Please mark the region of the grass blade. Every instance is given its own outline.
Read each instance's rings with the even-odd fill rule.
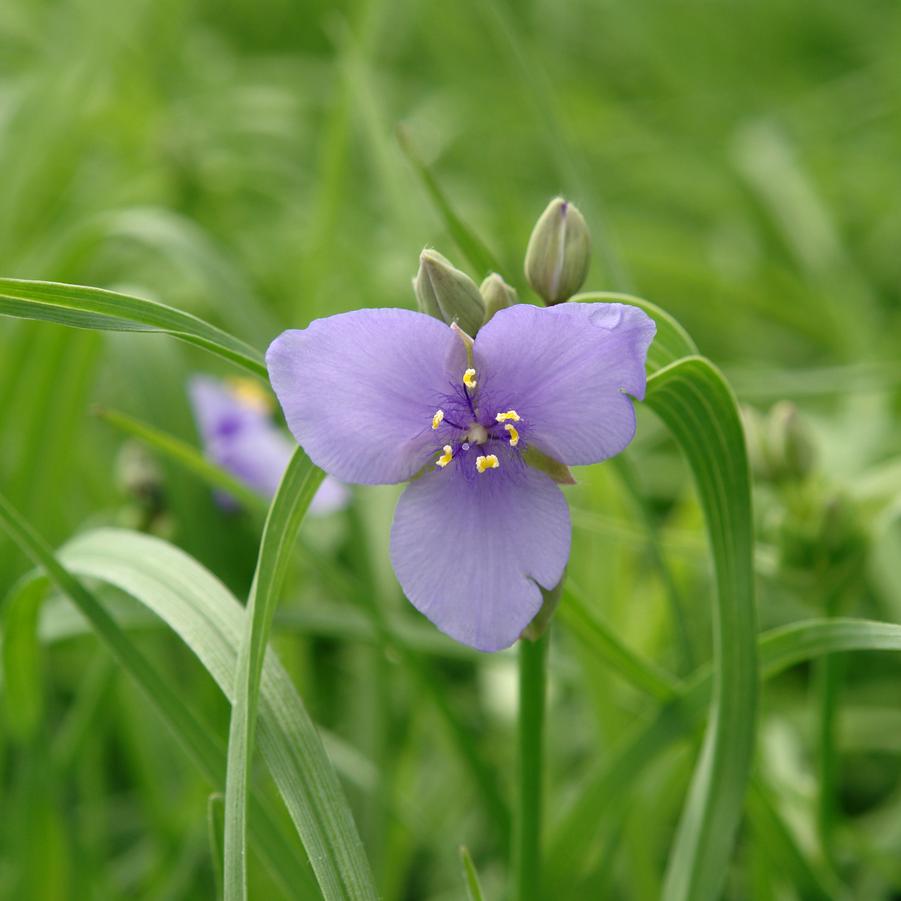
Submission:
[[[461,846],[460,851],[461,863],[462,861],[467,892],[468,901],[484,901],[484,894],[482,890],[478,874],[473,861],[469,852],[465,846]]]
[[[52,322],[78,328],[102,330],[164,332],[214,353],[244,368],[256,376],[268,377],[262,355],[256,350],[233,336],[195,316],[157,302],[96,288],[58,283],[2,278],[0,282],[0,315],[19,318]]]
[[[721,374],[704,358],[690,357],[662,369],[649,380],[646,402],[663,420],[680,445],[692,470],[705,518],[716,577],[716,599],[714,619],[714,684],[709,721],[703,746],[669,860],[664,887],[665,901],[701,901],[718,897],[726,875],[748,783],[754,741],[757,696],[756,621],[752,556],[753,538],[749,471],[742,426],[735,398]]]
[[[247,821],[247,797],[263,661],[277,599],[303,517],[324,475],[298,447],[288,466],[271,506],[263,532],[258,561],[248,604],[244,630],[239,649],[229,738],[225,804],[224,860],[224,896],[227,901],[237,901],[247,896],[246,855]],[[344,891],[340,865],[332,871],[333,855],[321,852],[338,848],[314,848],[306,844],[324,889],[327,897],[353,897],[354,891]],[[327,798],[332,791],[341,791],[328,765],[320,772],[314,772],[311,777],[317,791]],[[305,842],[325,842],[325,835],[314,825],[314,830],[305,830]],[[337,841],[346,842],[345,832],[353,838],[354,830],[339,822]]]

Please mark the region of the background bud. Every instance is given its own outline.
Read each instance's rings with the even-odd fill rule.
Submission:
[[[482,283],[479,289],[485,306],[484,325],[488,322],[495,313],[518,302],[516,291],[504,281],[502,277],[496,273],[491,273]]]
[[[587,275],[590,259],[590,235],[584,219],[577,208],[558,196],[551,202],[538,220],[532,232],[527,249],[525,263],[525,273],[530,285],[549,306],[567,300],[580,290]]]
[[[446,258],[436,251],[426,249],[421,253],[419,270],[413,282],[414,290],[420,310],[449,324],[456,322],[469,335],[474,336],[482,324],[485,317],[485,308],[479,289],[470,277],[453,266]]]
[[[815,460],[815,447],[808,427],[794,404],[788,401],[780,401],[771,408],[767,430],[767,441],[772,469],[776,479],[804,479],[813,471]]]

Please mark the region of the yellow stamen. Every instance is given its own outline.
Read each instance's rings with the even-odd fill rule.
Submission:
[[[451,462],[453,458],[453,451],[451,445],[445,445],[443,448],[443,453],[436,462],[436,465],[443,468]]]
[[[510,447],[516,447],[519,442],[519,434],[516,428],[512,424],[508,423],[504,427],[509,434],[510,438]]]
[[[234,398],[243,406],[265,413],[272,413],[273,405],[271,397],[256,381],[248,378],[235,377],[227,379],[227,383]]]
[[[496,421],[499,422],[511,421],[518,422],[522,419],[516,411],[511,409],[505,412],[499,413],[496,416]]]
[[[433,416],[432,421],[432,429],[437,430],[444,418],[445,414],[442,409],[438,409]]]
[[[469,368],[464,372],[463,379],[463,384],[470,390],[475,388],[477,384],[476,371],[474,368]]]
[[[499,468],[499,462],[497,456],[493,454],[480,456],[476,460],[476,468],[479,473],[483,473],[488,469],[494,469]]]

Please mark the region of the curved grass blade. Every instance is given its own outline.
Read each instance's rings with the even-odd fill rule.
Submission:
[[[0,523],[21,548],[74,603],[121,666],[135,679],[159,714],[212,785],[223,785],[225,778],[225,748],[214,736],[214,730],[185,705],[180,695],[163,678],[97,599],[54,554],[15,509],[0,494]],[[309,870],[300,861],[275,820],[264,805],[254,800],[254,843],[259,854],[292,897],[313,898],[316,894],[316,887]],[[218,587],[219,597],[209,595],[214,603],[228,597],[236,609],[232,612],[241,617],[240,606],[217,581],[206,575]],[[176,616],[168,621],[190,646],[185,618]],[[211,630],[201,627],[201,632],[192,634],[196,641],[207,647]],[[101,532],[101,547],[116,536]],[[177,565],[169,573],[174,576],[178,573]],[[102,574],[87,572],[103,580]],[[165,598],[157,597],[166,609]],[[198,654],[204,663],[208,663],[203,654]],[[206,571],[194,564],[202,574]],[[141,547],[139,553],[149,550]]]
[[[123,530],[101,529],[76,538],[60,552],[63,559],[77,573],[107,582],[134,597],[166,621],[195,653],[229,699],[233,699],[236,682],[238,651],[245,631],[246,615],[240,604],[212,574],[182,552],[161,540]],[[320,854],[315,863],[322,893],[344,886],[345,893],[326,897],[375,898],[361,844],[345,800],[318,733],[281,664],[270,649],[266,654],[262,672],[258,732],[259,749],[274,779],[310,857]]]
[[[247,896],[246,856],[247,821],[247,798],[263,661],[277,600],[292,553],[301,521],[324,475],[299,447],[293,455],[274,498],[265,524],[239,648],[229,739],[225,802],[224,861],[224,896],[227,901],[237,901]],[[313,821],[302,835],[326,897],[355,897],[366,881],[367,869],[356,873],[357,857],[351,853],[344,862],[338,859],[343,846],[356,836],[352,823],[341,816],[345,811],[336,777],[327,762],[313,757],[309,779],[311,788],[321,795],[325,803],[310,809]],[[334,822],[316,822],[318,813]]]
[[[715,572],[713,690],[708,728],[668,863],[663,896],[667,901],[701,901],[718,897],[728,867],[749,778],[754,741],[757,697],[756,619],[752,557],[753,539],[749,469],[738,405],[725,379],[707,359],[691,356],[662,369],[649,379],[646,401],[667,426],[680,445],[693,472],[706,523]]]
[[[49,282],[0,278],[0,315],[18,318],[51,322],[78,328],[101,330],[164,332],[214,353],[244,368],[256,376],[268,378],[262,355],[251,346],[193,315],[157,302],[97,288]]]

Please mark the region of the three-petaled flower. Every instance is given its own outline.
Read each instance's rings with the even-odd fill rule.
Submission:
[[[270,378],[292,432],[314,463],[343,482],[373,484],[411,481],[398,502],[391,534],[391,559],[400,584],[412,604],[449,636],[482,651],[494,651],[511,645],[542,607],[541,588],[553,589],[562,578],[570,550],[571,528],[567,504],[558,484],[528,461],[530,450],[567,466],[599,462],[623,450],[635,434],[635,413],[629,395],[642,400],[646,386],[645,359],[656,325],[640,308],[621,304],[564,303],[549,309],[520,304],[498,311],[471,344],[453,329],[428,316],[401,309],[360,310],[314,321],[304,330],[288,330],[274,340],[266,355]]]
[[[188,392],[193,412],[198,425],[205,453],[211,460],[268,500],[274,495],[294,450],[294,445],[286,434],[274,424],[271,417],[272,397],[255,382],[243,379],[233,379],[226,382],[208,376],[196,375],[189,380]],[[319,488],[310,506],[311,515],[324,515],[343,508],[349,501],[349,490],[335,479],[327,478]],[[236,500],[224,492],[216,492],[216,498],[223,507],[232,509],[238,506]]]

